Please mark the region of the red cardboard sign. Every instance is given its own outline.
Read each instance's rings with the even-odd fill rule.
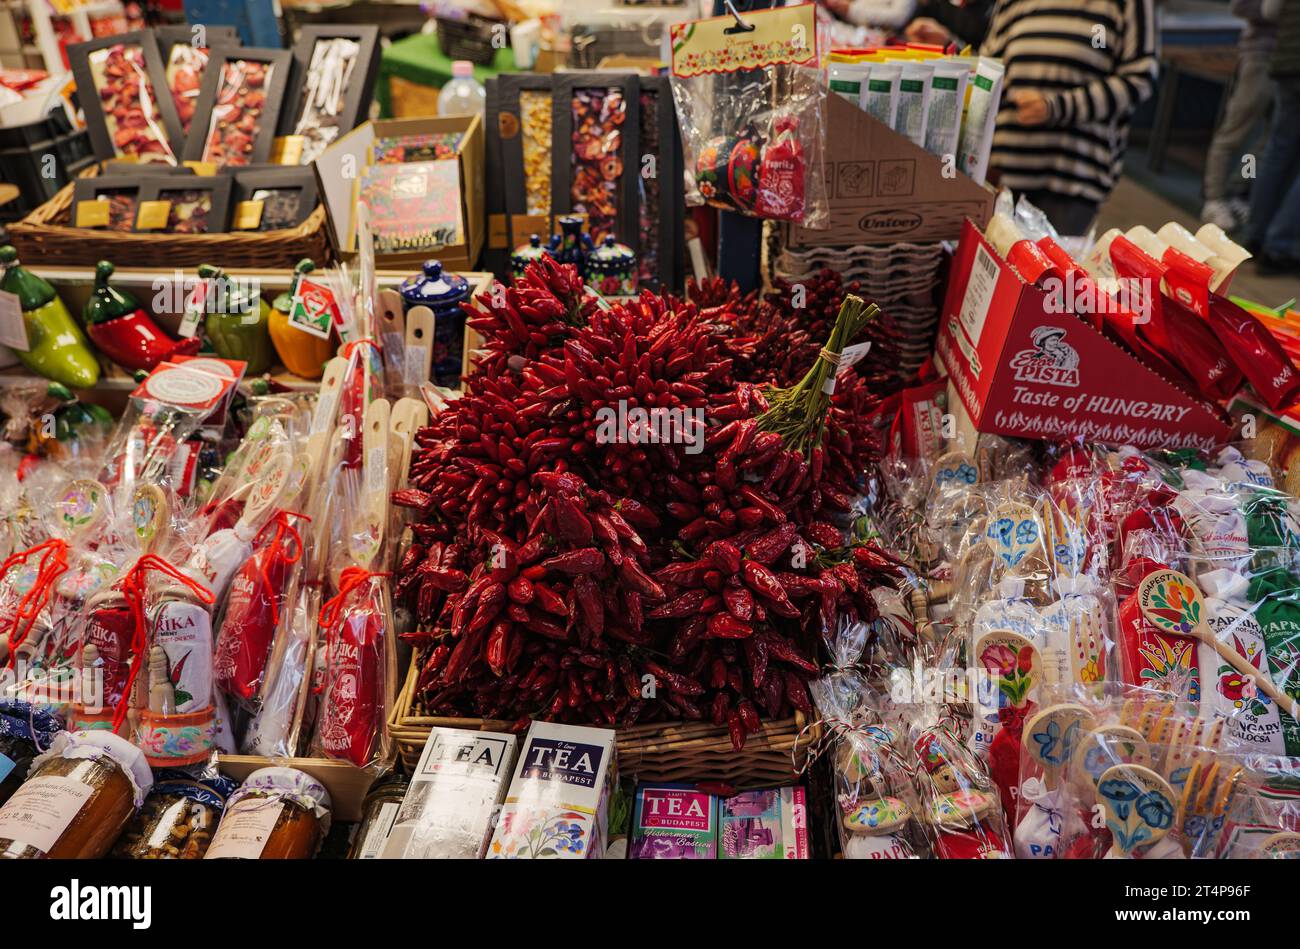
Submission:
[[[1054,305],[1044,291],[1026,283],[967,219],[953,263],[942,314],[937,350],[977,431],[1039,439],[1082,439],[1109,444],[1129,444],[1143,448],[1210,447],[1230,441],[1232,431],[1211,411],[1129,355],[1065,307]]]

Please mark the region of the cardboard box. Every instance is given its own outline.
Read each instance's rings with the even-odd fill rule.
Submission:
[[[381,854],[383,858],[406,859],[450,858],[479,859],[486,848],[512,772],[518,740],[511,734],[433,727]]]
[[[534,721],[527,734],[487,856],[508,859],[578,859],[603,857],[607,839],[609,802],[617,776],[614,730]]]
[[[1230,441],[1233,433],[1211,410],[1150,369],[1065,308],[1051,306],[1046,292],[1024,282],[968,219],[953,262],[941,316],[937,351],[977,431],[1039,439],[1074,438],[1110,444],[1131,444],[1141,448],[1210,447]]]
[[[790,248],[908,242],[919,243],[958,239],[964,218],[971,218],[982,228],[992,215],[994,193],[954,168],[946,177],[944,162],[839,96],[832,94],[827,98],[827,124],[824,168],[830,212],[829,228],[815,230],[787,224],[786,241]]]
[[[463,242],[430,251],[376,255],[376,266],[415,271],[425,259],[439,259],[447,270],[460,272],[473,270],[483,246],[485,213],[484,182],[485,145],[482,119],[478,115],[385,120],[364,123],[332,144],[315,163],[318,185],[328,215],[327,230],[333,250],[341,256],[352,255],[356,249],[353,223],[354,187],[368,161],[371,146],[376,138],[428,133],[463,132],[458,154]]]

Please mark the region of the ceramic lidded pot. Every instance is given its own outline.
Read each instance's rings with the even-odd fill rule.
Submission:
[[[586,274],[588,257],[594,250],[591,236],[582,230],[584,219],[578,216],[566,216],[558,219],[560,233],[552,237],[549,249],[551,254],[558,262],[572,264],[577,267],[580,274]]]
[[[435,318],[433,353],[431,372],[434,380],[438,385],[454,388],[459,387],[462,361],[465,315],[461,305],[470,295],[469,283],[465,278],[443,269],[440,261],[430,260],[424,263],[422,272],[403,281],[399,288],[405,311],[420,305],[431,308]]]
[[[636,254],[629,246],[616,242],[612,235],[607,237],[602,245],[588,256],[586,278],[602,295],[633,296],[637,293],[638,272]]]
[[[517,280],[522,278],[527,267],[531,263],[545,257],[551,256],[549,247],[542,244],[539,235],[534,233],[530,237],[529,243],[517,246],[511,256],[511,266],[512,276]]]

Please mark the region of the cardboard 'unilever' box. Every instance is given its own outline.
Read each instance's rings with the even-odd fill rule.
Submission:
[[[517,748],[517,736],[501,733],[434,727],[425,745],[381,856],[388,859],[482,858],[506,791]]]
[[[605,853],[610,796],[617,779],[615,732],[611,730],[534,721],[528,731],[487,856],[506,859],[599,858]]]

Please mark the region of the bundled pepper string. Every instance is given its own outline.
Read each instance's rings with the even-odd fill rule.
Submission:
[[[50,602],[55,582],[68,568],[68,544],[62,538],[51,538],[33,547],[10,555],[0,567],[0,578],[8,576],[11,569],[29,562],[31,558],[39,554],[40,558],[37,575],[30,589],[21,597],[10,628],[10,645],[9,668],[14,669],[18,649],[26,639],[40,614]]]
[[[150,571],[162,574],[190,589],[201,602],[210,607],[216,599],[209,589],[183,573],[165,559],[153,554],[146,554],[141,556],[122,578],[121,591],[131,610],[133,621],[133,629],[131,649],[132,657],[125,688],[114,711],[113,732],[117,732],[125,718],[147,647],[147,630],[145,612],[145,603],[148,591],[147,576]]]
[[[311,518],[304,514],[286,510],[277,510],[274,516],[259,530],[254,539],[254,546],[260,548],[264,537],[268,530],[274,528],[274,533],[259,564],[259,571],[269,595],[273,622],[279,623],[278,601],[279,597],[274,595],[269,573],[269,564],[279,548],[282,540],[288,539],[293,543],[285,547],[293,551],[292,555],[286,553],[282,554],[285,564],[293,564],[299,561],[303,553],[303,542],[297,528],[290,522],[289,518],[298,518],[310,522]]]

